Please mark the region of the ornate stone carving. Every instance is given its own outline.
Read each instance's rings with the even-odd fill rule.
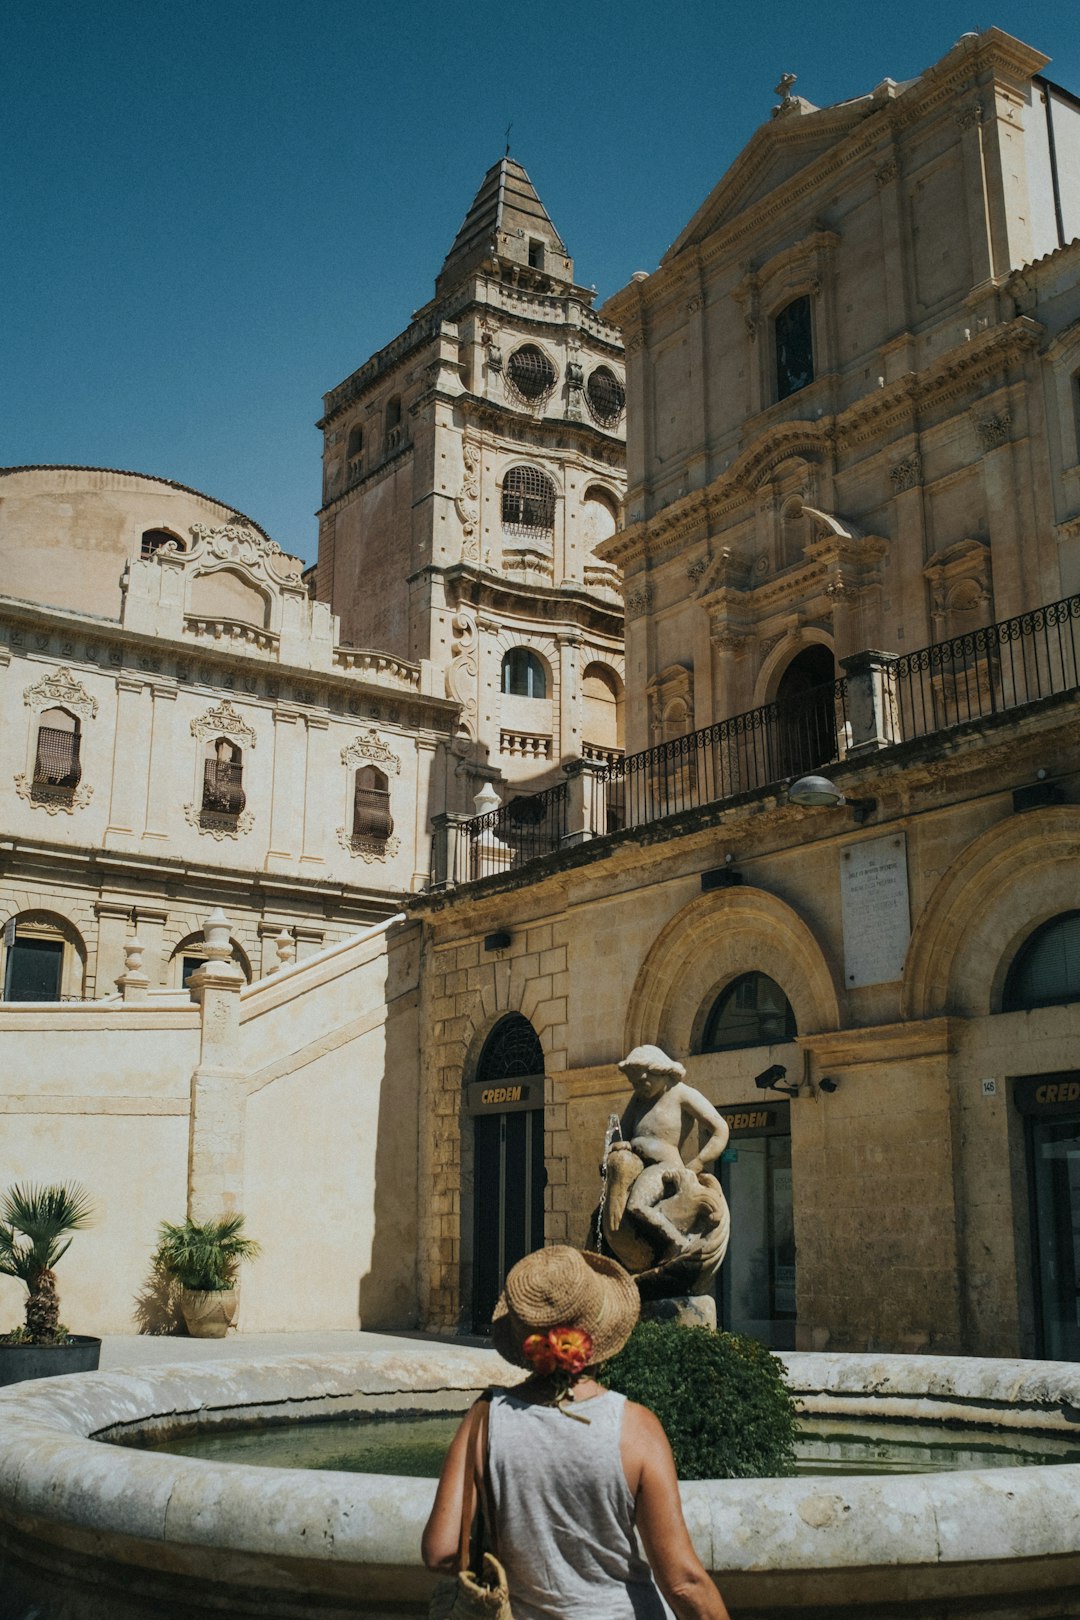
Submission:
[[[210,834],[218,843],[226,838],[236,839],[250,831],[254,823],[254,812],[248,808],[235,816],[217,812],[205,811],[191,803],[183,805],[184,818],[201,833]]]
[[[350,833],[345,827],[341,826],[336,829],[339,844],[351,855],[361,857],[367,864],[391,860],[396,856],[400,848],[400,841],[398,837],[392,836],[384,840]]]
[[[730,625],[720,624],[713,627],[711,631],[711,642],[719,651],[738,655],[743,652],[747,643],[747,633]]]
[[[36,809],[44,809],[51,817],[62,811],[70,815],[76,809],[84,808],[90,803],[94,791],[92,785],[81,783],[72,789],[34,782],[30,776],[20,772],[14,779],[17,795]]]
[[[627,593],[625,600],[627,614],[635,617],[649,610],[652,604],[652,596],[651,587],[646,584],[636,590]]]
[[[65,666],[53,674],[44,676],[36,683],[24,690],[24,704],[34,712],[40,712],[51,707],[63,707],[85,720],[96,717],[99,704],[72,675]]]
[[[702,304],[702,298],[698,295],[692,295],[686,302],[686,313],[691,316],[701,310]]]
[[[284,580],[299,581],[302,569],[301,560],[288,556],[276,543],[244,523],[234,522],[215,527],[202,524],[193,525],[189,533],[213,557],[220,561],[236,561],[250,567],[272,563],[276,574]]]
[[[757,329],[757,319],[752,315],[748,315],[744,317],[744,327],[748,337],[751,342],[756,341]]]
[[[704,574],[708,566],[708,558],[703,556],[696,559],[687,565],[686,572],[688,580],[696,584]]]
[[[962,108],[956,113],[956,121],[961,130],[969,129],[982,123],[984,116],[984,109],[981,102],[976,100]]]
[[[225,736],[249,748],[255,748],[256,734],[226,698],[219,706],[208,709],[204,714],[190,721],[190,733],[202,743],[212,737]]]
[[[880,190],[897,179],[899,174],[899,163],[895,157],[891,157],[879,167],[875,174],[875,181]]]
[[[478,518],[478,473],[480,457],[478,447],[466,437],[461,445],[464,470],[461,489],[455,499],[455,507],[462,525],[463,543],[463,555],[470,560],[476,560],[479,555]]]
[[[890,467],[889,475],[895,494],[912,488],[919,484],[922,478],[921,457],[919,451],[914,451]]]
[[[400,774],[401,766],[399,757],[392,752],[375,729],[371,728],[366,734],[358,736],[340,750],[342,764],[350,767],[359,765],[363,761],[374,761],[391,769],[394,774]]]
[[[477,733],[477,698],[476,685],[478,666],[478,632],[475,620],[469,613],[461,611],[453,618],[451,647],[452,661],[447,676],[448,696],[457,701],[461,707],[454,744],[459,748],[475,742]]]
[[[1008,441],[1011,425],[1011,414],[1007,411],[1003,411],[980,420],[975,424],[982,452],[987,452],[1003,445]]]

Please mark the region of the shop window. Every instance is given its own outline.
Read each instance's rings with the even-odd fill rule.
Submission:
[[[1053,917],[1032,933],[1019,950],[1008,972],[1002,996],[1002,1012],[1010,1012],[1080,1001],[1080,910]]]
[[[805,387],[814,380],[812,310],[809,296],[804,295],[791,302],[778,312],[773,321],[775,350],[777,399],[782,400]]]
[[[510,357],[507,367],[507,380],[511,391],[527,404],[536,404],[548,397],[555,387],[556,379],[555,367],[547,355],[536,344],[526,344],[515,350]]]
[[[528,465],[509,469],[505,477],[502,494],[502,521],[504,530],[513,534],[550,537],[554,530],[555,522],[556,489],[552,481],[539,469]]]
[[[140,548],[140,557],[144,559],[151,557],[164,546],[171,544],[182,548],[182,542],[173,534],[162,529],[150,529],[142,533]]]
[[[238,817],[244,808],[246,800],[242,785],[243,768],[241,748],[228,738],[219,737],[210,746],[210,757],[205,758],[202,809],[204,814]]]
[[[514,647],[505,654],[502,665],[502,692],[507,695],[541,699],[547,696],[546,671],[540,658],[527,647]]]
[[[31,791],[34,801],[58,800],[70,802],[81,777],[80,749],[81,745],[80,721],[72,714],[63,708],[52,708],[41,713],[37,729],[33,778]]]
[[[375,766],[369,765],[358,769],[355,776],[352,832],[354,838],[372,839],[384,841],[390,838],[394,825],[390,810],[389,778]]]
[[[793,1040],[797,1033],[793,1011],[784,993],[774,980],[759,971],[742,975],[727,986],[716,999],[706,1019],[700,1050],[710,1052],[779,1044]]]

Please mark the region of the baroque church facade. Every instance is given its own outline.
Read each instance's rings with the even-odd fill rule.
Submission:
[[[294,755],[281,754],[289,903],[267,914],[268,933],[318,909],[344,931],[305,958],[286,943],[251,984],[198,978],[182,1007],[178,967],[156,970],[164,988],[140,999],[127,950],[120,1000],[65,1010],[0,1006],[0,1051],[32,1050],[42,1078],[6,1082],[12,1173],[38,1175],[41,1145],[97,1163],[113,1112],[144,1115],[166,1166],[108,1216],[114,1264],[134,1283],[139,1245],[185,1182],[194,1211],[242,1207],[265,1244],[242,1326],[484,1328],[502,1270],[539,1242],[589,1239],[606,1125],[625,1095],[617,1063],[635,1045],[659,1044],[724,1115],[732,1136],[719,1173],[732,1209],[732,1243],[717,1289],[720,1321],[779,1347],[1076,1356],[1080,1140],[1080,102],[1045,75],[1048,58],[995,28],[965,37],[919,77],[819,109],[782,79],[778,102],[651,276],[639,275],[598,313],[518,164],[488,173],[436,282],[435,298],[394,341],[324,398],[324,488],[315,602],[295,592],[289,565],[214,503],[173,523],[133,507],[123,605],[134,656],[176,661],[111,681],[141,725],[145,806],[174,805],[180,889],[195,852],[235,854],[266,834],[269,871],[278,780],[243,778],[247,844],[197,827],[199,773],[249,771],[278,710],[304,701],[266,688],[292,623],[294,680],[318,693],[281,734],[308,744],[337,813],[297,820]],[[42,799],[84,785],[50,780],[75,750],[56,715],[67,691],[93,799],[51,812],[10,788],[23,833],[7,860],[29,861],[35,826],[75,827],[96,804],[110,654],[75,659],[76,639],[6,644],[19,718],[6,776]],[[259,685],[228,690],[257,747],[219,713],[226,693],[180,680],[180,655],[240,641]],[[335,1254],[313,1279],[295,1227],[312,1187],[332,1206]],[[150,1029],[161,1061],[111,1090],[100,1079],[133,1026]],[[152,754],[158,687],[177,681],[162,754],[178,775],[164,798]],[[134,880],[149,834],[166,825],[141,807],[122,846]],[[61,1078],[52,1054],[79,1037],[87,1074]],[[383,859],[365,859],[327,831],[381,841]],[[156,526],[186,544],[135,556]]]

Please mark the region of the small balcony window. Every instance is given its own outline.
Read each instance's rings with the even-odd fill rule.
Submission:
[[[394,825],[390,810],[389,782],[387,776],[374,766],[366,766],[357,770],[355,779],[353,813],[353,839],[375,840],[384,842],[390,838]]]
[[[150,529],[142,533],[140,548],[140,558],[146,559],[152,556],[164,546],[171,545],[181,548],[182,544],[178,537],[162,529]]]
[[[246,801],[242,786],[242,750],[228,739],[218,738],[213,746],[213,755],[204,761],[204,774],[202,808],[204,814],[237,818],[243,810]]]
[[[554,530],[555,522],[556,489],[552,481],[540,469],[530,466],[511,467],[506,474],[502,494],[502,522],[504,531],[518,535],[550,538]]]
[[[811,300],[806,294],[795,299],[778,312],[774,321],[777,399],[782,400],[810,384],[814,379],[814,368]]]
[[[31,797],[38,802],[55,801],[70,802],[81,778],[80,748],[81,744],[80,724],[77,718],[64,709],[54,708],[41,713],[37,732]]]

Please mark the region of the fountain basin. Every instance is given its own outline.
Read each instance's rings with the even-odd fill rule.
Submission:
[[[216,1463],[100,1443],[206,1424],[429,1405],[444,1410],[507,1371],[494,1352],[418,1343],[348,1356],[284,1357],[246,1364],[234,1361],[62,1378],[0,1392],[0,1620],[177,1620],[198,1611],[269,1617],[393,1617],[425,1613],[431,1579],[419,1564],[418,1539],[434,1493],[432,1481]],[[1080,1464],[936,1474],[697,1482],[681,1487],[695,1545],[736,1613],[783,1617],[899,1615],[1038,1620],[1075,1614],[1080,1606]],[[921,1357],[794,1354],[783,1357],[805,1410],[832,1416],[926,1420],[1075,1434],[1080,1423],[1080,1369],[1072,1364]]]

